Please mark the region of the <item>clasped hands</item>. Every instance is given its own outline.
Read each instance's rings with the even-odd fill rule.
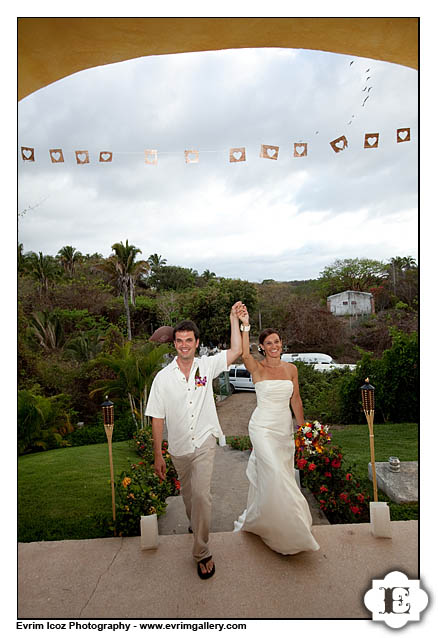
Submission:
[[[237,301],[232,307],[231,311],[231,315],[237,316],[240,321],[245,325],[249,325],[249,314],[247,310],[245,303],[244,305],[241,301]]]

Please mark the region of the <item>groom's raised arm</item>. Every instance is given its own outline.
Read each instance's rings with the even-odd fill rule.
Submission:
[[[243,302],[239,301],[232,306],[230,317],[231,332],[230,343],[230,349],[227,350],[227,366],[230,366],[242,353],[242,341],[240,333],[240,324],[237,312],[237,309],[241,307]]]

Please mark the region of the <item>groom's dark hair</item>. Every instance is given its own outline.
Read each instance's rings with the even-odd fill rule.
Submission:
[[[198,327],[193,321],[189,320],[183,320],[177,324],[174,328],[173,333],[173,340],[175,340],[176,332],[189,331],[193,331],[196,340],[198,340],[200,336],[200,332]]]

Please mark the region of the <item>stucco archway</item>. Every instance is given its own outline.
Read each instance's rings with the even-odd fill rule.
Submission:
[[[276,47],[319,50],[381,60],[416,68],[418,64],[418,18],[18,18],[18,99],[23,98],[35,91],[73,73],[89,68],[144,56],[186,52],[242,48]]]

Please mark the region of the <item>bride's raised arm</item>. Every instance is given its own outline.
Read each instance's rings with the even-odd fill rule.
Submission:
[[[255,358],[251,355],[250,351],[249,334],[250,329],[249,318],[249,314],[245,305],[242,305],[237,311],[238,316],[241,322],[241,326],[240,326],[242,337],[242,358],[245,366],[247,370],[251,373],[257,368],[258,364]]]

